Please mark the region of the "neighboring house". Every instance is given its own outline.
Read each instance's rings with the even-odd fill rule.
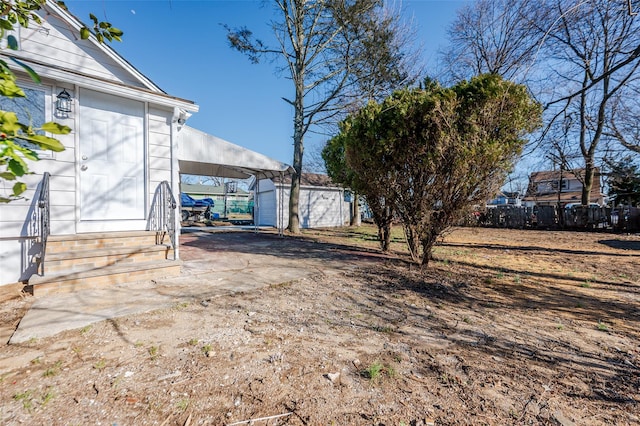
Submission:
[[[179,177],[181,173],[244,179],[254,176],[265,178],[290,173],[289,166],[183,125],[191,113],[199,111],[193,102],[167,94],[108,46],[92,39],[82,40],[78,35],[81,24],[74,16],[48,0],[39,13],[47,19],[40,25],[30,24],[29,28],[19,28],[16,33],[20,47],[19,51],[1,50],[0,54],[5,60],[10,53],[36,71],[43,83],[35,86],[19,66],[14,68],[21,86],[26,88],[29,102],[7,106],[7,98],[2,98],[3,108],[27,110],[35,125],[47,121],[55,121],[73,128],[70,134],[57,136],[66,148],[60,153],[40,152],[41,161],[28,163],[33,174],[22,177],[28,188],[22,200],[0,205],[0,297],[24,288],[40,294],[179,274],[179,219],[172,208],[174,200],[179,200]],[[71,108],[65,111],[56,104],[58,94],[70,94]],[[0,191],[10,194],[12,182],[0,181]]]
[[[303,173],[301,177],[301,183],[299,203],[300,228],[339,227],[349,223],[350,213],[350,203],[345,200],[345,189],[333,183],[327,175],[307,173]],[[250,189],[254,190],[257,199],[254,216],[254,221],[257,225],[266,226],[275,226],[279,228],[286,228],[289,218],[289,199],[291,178],[288,176],[283,178],[277,177],[270,179],[262,179],[253,184]]]
[[[583,168],[575,171],[577,175],[569,171],[541,171],[532,173],[530,177],[527,193],[523,199],[526,206],[543,205],[557,205],[559,201],[561,205],[565,205],[571,203],[581,203],[582,191],[583,186],[581,180],[577,177],[584,173]],[[595,203],[601,206],[605,205],[605,197],[601,190],[600,173],[596,168],[593,185],[591,191],[591,196],[590,203]]]
[[[253,206],[253,199],[252,194],[237,186],[237,182],[228,182],[224,185],[209,185],[180,183],[181,191],[189,195],[195,199],[212,198],[215,203],[213,208],[211,209],[212,213],[217,213],[219,217],[224,217],[237,214],[248,214],[252,212]]]

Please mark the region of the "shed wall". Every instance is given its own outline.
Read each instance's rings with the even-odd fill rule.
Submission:
[[[301,229],[344,226],[349,220],[349,213],[350,203],[344,201],[344,192],[343,188],[327,187],[301,187],[299,209]],[[289,200],[290,190],[289,186],[275,185],[269,180],[261,180],[259,187],[259,203],[258,224],[266,226],[277,226],[279,210],[280,191],[283,191],[283,214],[284,228],[289,222]]]

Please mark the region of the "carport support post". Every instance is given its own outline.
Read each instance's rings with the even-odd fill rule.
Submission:
[[[254,193],[254,207],[252,213],[253,217],[254,229],[254,233],[258,232],[259,222],[258,224],[260,210],[259,201],[259,182],[260,180],[258,174],[253,174],[254,178],[256,182],[256,185]]]
[[[225,178],[223,178],[223,199],[224,203],[223,210],[223,216],[226,220],[227,218],[227,183]]]
[[[280,188],[279,197],[278,216],[277,220],[278,224],[278,235],[283,238],[284,234],[284,208],[283,210],[284,204],[284,172],[280,171]]]

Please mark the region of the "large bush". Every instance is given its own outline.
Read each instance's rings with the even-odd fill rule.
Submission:
[[[380,103],[371,103],[341,123],[341,133],[331,140],[325,149],[325,159],[329,173],[339,181],[365,196],[374,213],[374,218],[380,229],[389,225],[389,213],[396,215],[404,227],[412,257],[426,267],[431,256],[432,248],[439,235],[459,219],[475,204],[482,204],[497,191],[518,158],[526,141],[525,137],[540,124],[541,107],[531,99],[525,87],[502,79],[495,75],[483,75],[449,88],[430,83],[427,88],[400,90]]]

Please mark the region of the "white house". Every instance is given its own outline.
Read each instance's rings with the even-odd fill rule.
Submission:
[[[67,278],[80,278],[79,273],[89,268],[75,265],[75,276],[69,269],[71,247],[80,249],[80,240],[97,243],[100,239],[97,233],[134,231],[128,234],[132,239],[136,231],[147,231],[153,201],[160,183],[166,180],[169,188],[177,188],[179,179],[176,152],[176,135],[188,114],[199,110],[193,102],[168,95],[114,51],[109,45],[99,43],[93,39],[81,40],[78,36],[81,25],[78,19],[48,0],[39,13],[44,19],[41,25],[32,24],[27,28],[17,27],[16,36],[20,47],[19,51],[1,50],[3,60],[11,55],[28,65],[42,78],[42,84],[34,85],[20,67],[15,68],[21,87],[25,88],[29,100],[17,99],[15,105],[7,105],[8,99],[3,99],[3,107],[18,111],[27,110],[36,125],[51,120],[71,127],[72,133],[58,137],[66,149],[60,153],[40,152],[41,161],[29,163],[33,175],[25,176],[24,180],[29,188],[24,199],[0,206],[0,285],[28,281],[33,274],[43,269],[43,245],[48,240],[51,251],[59,251],[47,255],[50,261],[49,276],[58,275],[63,271]],[[116,255],[108,258],[110,240],[99,241],[106,247],[96,257],[109,264],[117,263]],[[56,102],[59,94],[69,94],[71,98],[71,111],[58,110]],[[11,182],[0,181],[0,192],[9,193]],[[161,248],[157,260],[166,260],[169,256]],[[82,234],[84,238],[57,240],[60,236],[76,236]],[[133,252],[119,256],[133,258]]]
[[[349,223],[350,215],[350,202],[345,201],[345,189],[332,183],[329,177],[321,174],[303,173],[301,177],[301,184],[299,202],[300,228],[339,227]],[[277,177],[270,179],[262,179],[253,184],[252,188],[258,196],[254,211],[254,222],[261,226],[275,226],[282,229],[287,226],[289,218],[290,175],[283,178]]]
[[[226,142],[212,143],[212,137],[183,125],[190,114],[199,110],[193,102],[167,94],[119,55],[107,44],[101,44],[93,39],[81,40],[78,34],[82,25],[74,16],[48,0],[39,13],[45,18],[42,24],[16,29],[20,51],[0,50],[0,54],[5,60],[11,55],[31,67],[41,78],[42,84],[33,84],[21,67],[15,66],[15,72],[28,95],[28,101],[1,99],[3,109],[26,112],[36,126],[44,122],[53,121],[69,126],[73,132],[58,137],[66,149],[60,153],[40,152],[41,161],[29,163],[32,174],[22,178],[29,188],[24,199],[0,205],[0,295],[20,291],[27,283],[27,290],[42,294],[53,291],[72,291],[77,288],[140,280],[179,273],[178,252],[179,221],[175,211],[175,200],[179,200],[179,173],[245,178],[250,176],[269,177],[272,169],[279,174],[288,174],[289,166],[263,157]],[[58,96],[66,94],[71,98],[71,111],[63,111],[56,103]],[[11,193],[12,182],[0,181],[0,192]],[[209,174],[214,168],[220,174]]]

